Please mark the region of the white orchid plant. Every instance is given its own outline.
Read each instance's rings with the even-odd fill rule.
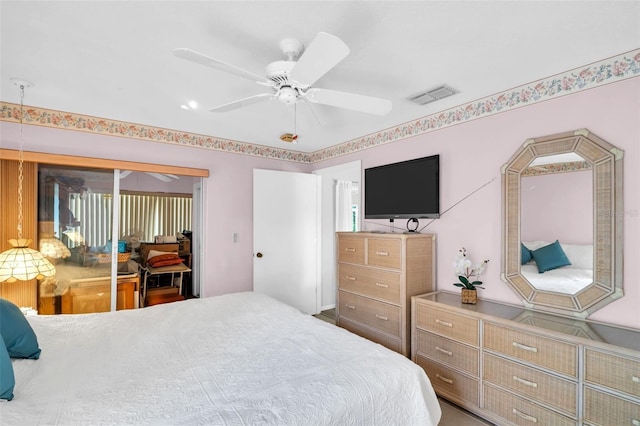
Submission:
[[[472,267],[472,261],[468,258],[466,249],[463,246],[459,251],[454,264],[455,272],[458,276],[460,282],[452,284],[455,286],[471,290],[475,290],[477,288],[481,288],[482,282],[478,280],[479,277],[483,272],[489,260],[485,260],[479,264]]]

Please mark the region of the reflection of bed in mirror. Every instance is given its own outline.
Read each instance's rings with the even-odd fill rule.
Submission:
[[[564,266],[540,273],[534,259],[521,266],[521,273],[537,290],[555,292],[566,294],[575,294],[577,293],[593,282],[593,245],[589,244],[560,244],[571,265]],[[534,250],[551,244],[550,242],[538,241],[532,242],[523,242],[524,246],[530,250]]]

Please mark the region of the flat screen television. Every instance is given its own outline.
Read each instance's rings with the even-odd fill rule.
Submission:
[[[440,218],[440,209],[439,154],[426,157],[364,169],[364,219],[422,218]]]

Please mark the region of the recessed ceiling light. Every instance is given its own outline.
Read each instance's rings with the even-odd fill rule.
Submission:
[[[190,110],[189,106],[188,106],[184,104],[182,104],[181,106],[180,104],[180,108],[184,109],[185,110]]]
[[[193,109],[196,109],[198,107],[198,103],[194,100],[192,100],[188,102],[188,106]]]

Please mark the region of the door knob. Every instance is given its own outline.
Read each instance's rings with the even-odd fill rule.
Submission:
[[[261,258],[263,257],[263,254],[260,252],[259,251],[256,255],[256,257]]]

